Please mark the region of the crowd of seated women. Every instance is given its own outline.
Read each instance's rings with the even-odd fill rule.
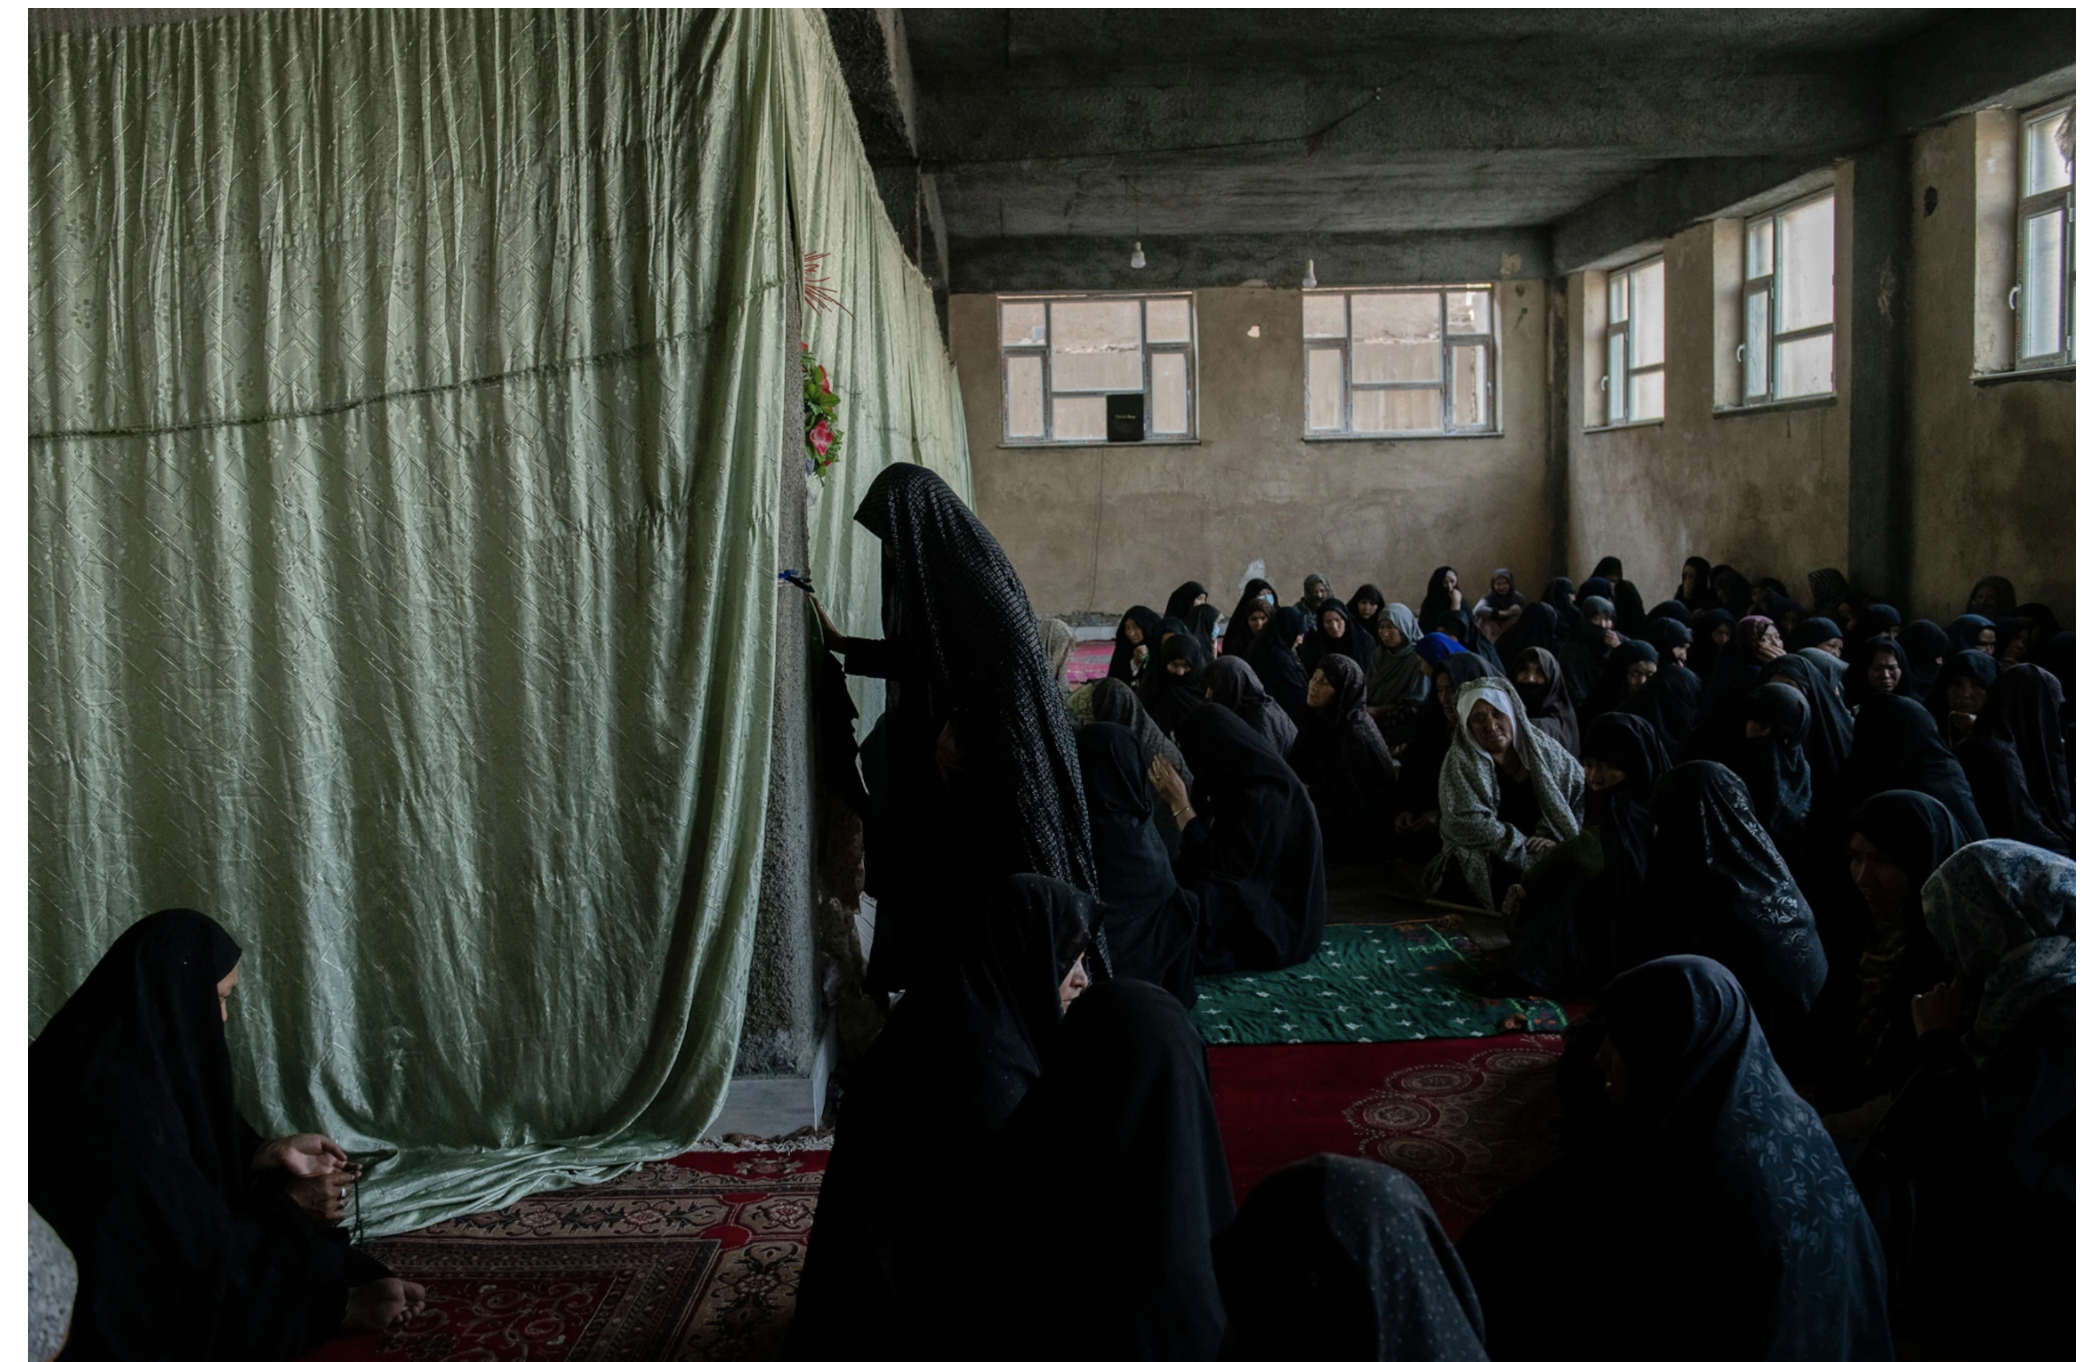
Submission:
[[[1975,1358],[2064,1356],[2071,1332],[2073,870],[2068,636],[1996,578],[1943,630],[1820,580],[1814,605],[1693,559],[1674,600],[1649,611],[1609,558],[1580,588],[1558,577],[1532,602],[1504,570],[1469,607],[1452,567],[1433,573],[1419,610],[1366,585],[1342,602],[1316,573],[1292,603],[1256,578],[1227,615],[1196,582],[1122,617],[1106,678],[1070,686],[1071,629],[1036,617],[999,545],[934,473],[900,464],[879,475],[855,518],[883,543],[882,637],[823,633],[847,671],[884,680],[885,704],[860,751],[867,887],[879,910],[864,984],[887,1011],[881,1034],[839,1074],[835,1142],[803,1261],[787,1355],[1047,1356],[1079,1350],[1114,1358],[1894,1358],[1896,1338],[1924,1337]],[[385,1326],[423,1294],[347,1244],[337,1223],[360,1170],[325,1136],[262,1140],[235,1110],[222,1018],[240,952],[208,917],[170,911],[128,930],[31,1048],[31,1200],[80,1263],[72,1351],[83,1357],[292,1357],[338,1329]],[[1386,862],[1430,899],[1507,918],[1506,978],[1591,1008],[1565,1039],[1560,1160],[1504,1197],[1454,1246],[1404,1172],[1332,1154],[1277,1171],[1236,1206],[1191,1006],[1202,974],[1285,969],[1312,956],[1325,927],[1327,863]]]

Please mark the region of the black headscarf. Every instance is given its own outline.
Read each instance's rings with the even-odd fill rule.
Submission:
[[[1680,599],[1670,598],[1649,609],[1649,620],[1668,619],[1684,625],[1689,630],[1694,622],[1694,614]]]
[[[250,1182],[249,1166],[261,1142],[236,1109],[231,1062],[215,986],[238,964],[242,951],[216,922],[193,910],[163,910],[135,923],[120,936],[28,1049],[29,1200],[72,1250],[81,1271],[67,1356],[136,1362],[237,1357],[283,1362],[332,1338],[342,1321],[353,1263],[346,1236],[311,1223],[281,1192]]]
[[[1195,778],[1192,796],[1201,819],[1187,829],[1176,875],[1199,899],[1203,933],[1199,970],[1276,969],[1303,962],[1316,950],[1325,924],[1326,906],[1322,835],[1310,797],[1292,769],[1254,730],[1221,705],[1205,704],[1184,720],[1180,735]]]
[[[1810,722],[1810,708],[1806,696],[1795,687],[1768,682],[1750,693],[1745,717],[1769,730],[1765,737],[1747,738],[1741,746],[1737,773],[1742,777],[1759,821],[1791,868],[1802,865],[1812,801],[1812,775],[1800,738]]]
[[[1487,641],[1481,632],[1471,612],[1463,609],[1454,609],[1444,613],[1434,624],[1435,630],[1457,640],[1469,651],[1481,657],[1491,674],[1499,676],[1505,674],[1502,661],[1493,644]]]
[[[1592,719],[1599,714],[1619,708],[1631,697],[1629,673],[1636,664],[1645,663],[1660,671],[1659,655],[1649,643],[1622,636],[1621,646],[1612,650],[1604,660],[1600,679],[1581,709]],[[1653,685],[1654,677],[1650,677],[1648,683]]]
[[[1192,1007],[1194,1002],[1192,950],[1196,926],[1194,900],[1177,883],[1167,850],[1155,826],[1153,791],[1135,735],[1119,724],[1095,722],[1081,730],[1078,744],[1103,908],[1102,922],[1118,978],[1133,978],[1160,985]]]
[[[1606,990],[1601,1008],[1611,1039],[1627,1067],[1629,1135],[1620,1166],[1629,1170],[1628,1228],[1650,1256],[1621,1268],[1649,1291],[1624,1357],[1681,1356],[1687,1339],[1712,1339],[1715,1355],[1745,1358],[1815,1358],[1841,1362],[1886,1362],[1894,1356],[1886,1313],[1886,1282],[1880,1243],[1848,1173],[1814,1109],[1798,1096],[1773,1060],[1753,991],[1713,959],[1679,954],[1621,974]]]
[[[1378,647],[1371,629],[1357,621],[1352,606],[1331,596],[1322,604],[1300,651],[1300,659],[1308,671],[1324,657],[1337,654],[1347,656],[1367,673]],[[1339,617],[1343,623],[1342,637],[1333,639],[1327,632],[1324,622],[1328,616]]]
[[[1653,727],[1673,763],[1682,760],[1697,728],[1700,709],[1702,682],[1688,667],[1659,664],[1657,674],[1619,707],[1621,712],[1642,718]]]
[[[2060,724],[2064,689],[2053,674],[2033,664],[2014,664],[1999,675],[1969,737],[1959,748],[1959,758],[1983,823],[1991,837],[2015,840],[2075,859],[2075,815],[2067,749]]]
[[[1571,636],[1579,620],[1579,611],[1575,585],[1568,577],[1556,577],[1550,580],[1543,597],[1543,602],[1554,610],[1558,623],[1557,642]]]
[[[1192,617],[1188,620],[1189,632],[1204,648],[1206,658],[1213,659],[1218,655],[1218,647],[1221,640],[1224,617],[1218,607],[1207,602],[1195,608]]]
[[[1072,1336],[1048,1316],[1026,1323],[1018,1313],[1032,1305],[1084,1302],[1086,1325],[1101,1348],[1134,1362],[1214,1362],[1226,1328],[1209,1246],[1234,1215],[1232,1188],[1200,1039],[1186,1009],[1166,992],[1141,982],[1120,980],[1089,988],[1072,1004],[1043,1077],[1013,1120],[1002,1169],[1022,1190],[1012,1214],[998,1215],[982,1268],[995,1279],[1006,1312],[986,1324],[1005,1333],[1008,1342],[988,1348],[989,1333],[969,1339],[965,1355],[1047,1359],[1069,1355]],[[1089,1205],[1114,1206],[1121,1223],[1115,1235],[1103,1237],[1093,1216],[1074,1212]],[[917,1265],[932,1286],[950,1287],[947,1272],[926,1272],[936,1257]],[[924,1180],[905,1178],[922,1198]],[[917,1348],[890,1355],[925,1356]]]
[[[1455,737],[1436,693],[1436,676],[1446,675],[1453,697],[1464,685],[1492,674],[1477,655],[1460,650],[1432,658],[1426,668],[1431,683],[1429,696],[1417,712],[1409,732],[1400,774],[1399,806],[1414,813],[1439,808],[1439,778],[1443,762]]]
[[[1434,570],[1428,580],[1422,605],[1417,611],[1417,616],[1426,628],[1433,628],[1451,609],[1464,607],[1462,600],[1455,605],[1451,599],[1451,592],[1442,588],[1442,580],[1446,573],[1455,574],[1455,568],[1445,565]]]
[[[1645,631],[1648,615],[1638,588],[1631,582],[1623,579],[1614,583],[1612,596],[1615,606],[1617,622],[1622,631],[1630,635],[1638,635]]]
[[[1324,707],[1310,710],[1310,719],[1290,757],[1290,764],[1305,782],[1317,810],[1329,856],[1360,854],[1377,849],[1378,833],[1390,825],[1396,776],[1385,742],[1367,708],[1365,676],[1352,660],[1336,652],[1321,659],[1316,668],[1335,692]]]
[[[1248,623],[1248,616],[1258,603],[1272,619],[1277,606],[1269,604],[1266,598],[1274,598],[1276,594],[1273,586],[1264,579],[1253,578],[1244,585],[1241,598],[1230,617],[1224,639],[1223,648],[1224,655],[1244,657],[1255,636]]]
[[[2000,576],[1988,576],[1975,583],[1964,613],[1974,613],[1994,618],[2018,614],[2020,606],[2015,589],[2007,578]],[[1995,597],[1989,609],[1978,609],[1977,594],[1985,588],[1990,588]]]
[[[1601,558],[1593,569],[1591,577],[1615,581],[1623,576],[1623,565],[1618,557],[1609,555]]]
[[[1703,611],[1695,620],[1693,626],[1693,642],[1688,664],[1703,679],[1709,678],[1724,646],[1714,640],[1714,633],[1719,628],[1728,627],[1732,633],[1735,621],[1731,612],[1716,606]]]
[[[1163,619],[1146,606],[1132,606],[1118,622],[1107,677],[1132,685],[1138,684],[1139,675],[1136,671],[1136,649],[1142,645],[1147,651],[1147,669],[1156,661],[1164,626]],[[1125,626],[1135,622],[1144,636],[1135,644],[1127,638]]]
[[[1562,631],[1559,618],[1552,606],[1543,602],[1535,602],[1526,606],[1518,620],[1498,637],[1495,646],[1507,671],[1514,672],[1518,666],[1517,659],[1527,650],[1537,648],[1557,655]]]
[[[1856,804],[1887,790],[1909,789],[1934,796],[1952,812],[1970,840],[1982,840],[1988,836],[1963,768],[1941,737],[1929,713],[1914,700],[1896,696],[1879,696],[1869,699],[1858,715],[1845,774],[1851,800]]]
[[[1601,576],[1593,575],[1582,582],[1577,590],[1578,603],[1593,598],[1600,598],[1615,605],[1615,584],[1607,578]]]
[[[1226,657],[1218,660],[1205,674],[1210,700],[1228,708],[1270,742],[1280,756],[1287,757],[1298,740],[1298,727],[1265,690],[1250,666],[1241,658]]]
[[[1919,618],[1905,625],[1898,633],[1897,640],[1910,664],[1905,676],[1911,681],[1913,698],[1920,698],[1929,692],[1946,658],[1952,651],[1951,643],[1945,631],[1931,620]]]
[[[1464,1267],[1420,1188],[1404,1173],[1383,1163],[1323,1153],[1271,1174],[1252,1190],[1232,1224],[1214,1242],[1212,1255],[1239,1357],[1364,1359],[1368,1362],[1487,1362],[1481,1310]]]
[[[1365,583],[1359,586],[1348,602],[1351,617],[1368,630],[1374,628],[1378,613],[1384,610],[1387,602],[1381,590],[1374,583]],[[1368,601],[1373,607],[1370,619],[1365,621],[1359,612],[1359,605]]]
[[[1303,613],[1294,607],[1282,607],[1275,614],[1271,622],[1257,637],[1245,657],[1269,696],[1278,703],[1301,731],[1306,725],[1305,687],[1308,680],[1297,644],[1308,631],[1308,623]]]
[[[1799,688],[1808,702],[1809,719],[1801,735],[1802,752],[1808,758],[1814,795],[1820,807],[1828,797],[1834,803],[1842,798],[1844,766],[1854,743],[1854,722],[1827,674],[1805,654],[1789,653],[1773,660],[1762,672],[1760,685],[1783,680]]]
[[[1693,634],[1689,625],[1672,617],[1663,615],[1659,609],[1650,615],[1645,631],[1645,640],[1657,650],[1659,664],[1666,667],[1687,665],[1689,661],[1689,648],[1693,641]],[[1673,650],[1681,646],[1688,649],[1684,662],[1679,661]]]
[[[1207,596],[1207,589],[1199,582],[1189,581],[1179,586],[1171,595],[1164,613],[1166,617],[1178,618],[1185,623],[1193,625],[1197,598]]]
[[[1856,652],[1856,661],[1849,666],[1845,675],[1848,701],[1856,707],[1876,697],[1890,693],[1907,698],[1916,698],[1909,660],[1900,643],[1892,638],[1877,636],[1864,643]],[[1882,692],[1870,683],[1870,674],[1879,657],[1885,653],[1893,658],[1900,674],[1894,692]]]
[[[1767,1031],[1788,1041],[1796,1039],[1829,970],[1812,914],[1779,853],[1757,819],[1742,781],[1725,767],[1705,760],[1679,766],[1657,784],[1651,805],[1657,830],[1649,899],[1650,949],[1655,953],[1689,952],[1708,956],[1728,966],[1743,983]]]
[[[1718,565],[1713,569],[1712,580],[1713,589],[1718,605],[1738,617],[1751,612],[1751,584],[1743,574],[1726,565]]]
[[[1964,613],[1951,622],[1948,627],[1950,643],[1955,652],[1967,650],[1982,650],[1980,635],[1987,630],[1993,633],[1992,652],[1985,654],[1995,660],[1996,652],[2002,640],[1997,637],[1998,631],[1996,621],[1988,617]]]
[[[1089,889],[1094,881],[1083,796],[1065,697],[1047,675],[1034,611],[1001,546],[936,473],[899,462],[877,474],[854,519],[883,541],[883,621],[891,657],[887,707],[893,850],[871,973],[886,987],[908,979],[932,954],[968,896],[981,892],[985,878],[1017,873],[1041,874]],[[952,722],[967,771],[964,789],[998,797],[965,797],[968,870],[955,874],[957,828],[944,813],[952,799],[932,756],[943,722]]]
[[[1149,714],[1167,732],[1172,733],[1187,712],[1203,702],[1207,665],[1211,660],[1210,650],[1189,634],[1170,632],[1163,636],[1158,650],[1147,665],[1140,686],[1140,695]],[[1185,663],[1189,670],[1176,676],[1168,665],[1177,661]]]
[[[1850,827],[1904,874],[1909,883],[1908,900],[1895,920],[1874,922],[1874,939],[1860,957],[1859,995],[1854,1014],[1854,1035],[1861,1066],[1861,1096],[1890,1092],[1902,1084],[1914,1068],[1918,1039],[1910,1006],[1914,997],[1951,978],[1953,972],[1925,927],[1921,891],[1936,869],[1968,842],[1951,813],[1935,798],[1912,791],[1889,791],[1866,800],[1854,815]]]
[[[1827,642],[1843,641],[1843,632],[1835,621],[1821,616],[1812,616],[1800,622],[1784,641],[1788,652],[1800,652]]]
[[[1583,733],[1586,758],[1625,773],[1625,780],[1587,798],[1589,819],[1598,829],[1603,852],[1603,872],[1595,887],[1603,912],[1608,968],[1615,972],[1643,959],[1642,919],[1652,855],[1654,819],[1650,809],[1655,785],[1675,765],[1651,725],[1636,716],[1617,712],[1599,716]]]
[[[1523,671],[1527,665],[1537,667],[1546,678],[1544,682],[1512,682],[1524,704],[1527,715],[1539,731],[1555,739],[1572,755],[1582,756],[1581,733],[1576,706],[1568,691],[1564,674],[1556,656],[1547,649],[1534,646],[1517,655],[1510,670],[1513,674]]]
[[[1696,574],[1694,588],[1688,594],[1680,580],[1674,599],[1685,604],[1688,609],[1695,612],[1712,608],[1717,603],[1712,590],[1712,566],[1708,560],[1696,556],[1687,559],[1684,565],[1694,569]]]

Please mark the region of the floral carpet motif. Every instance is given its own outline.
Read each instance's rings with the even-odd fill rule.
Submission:
[[[1561,1049],[1533,1037],[1513,1037],[1507,1044],[1400,1068],[1387,1076],[1379,1089],[1349,1105],[1342,1114],[1358,1137],[1359,1153],[1406,1171],[1423,1187],[1447,1223],[1476,1219],[1497,1195],[1541,1170],[1554,1156],[1559,1142],[1551,1124],[1558,1111],[1554,1071]]]
[[[428,1304],[402,1327],[384,1337],[336,1343],[308,1362],[698,1362],[773,1359],[785,1336],[827,1152],[756,1151],[690,1153],[668,1163],[651,1164],[608,1183],[533,1196],[507,1209],[467,1216],[367,1245],[375,1257],[428,1290]]]

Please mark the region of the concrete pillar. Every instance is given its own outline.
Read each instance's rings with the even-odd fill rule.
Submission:
[[[1911,209],[1908,142],[1895,136],[1860,152],[1851,164],[1851,207],[1848,243],[1845,222],[1840,221],[1841,282],[1849,261],[1850,463],[1847,579],[1866,590],[1901,604],[1909,600],[1911,474],[1908,465],[1908,330],[1906,311],[1909,283]]]

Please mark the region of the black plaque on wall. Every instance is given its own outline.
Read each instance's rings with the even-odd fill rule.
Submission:
[[[1107,425],[1107,439],[1111,442],[1141,442],[1145,437],[1144,395],[1140,393],[1111,394],[1106,397]]]

